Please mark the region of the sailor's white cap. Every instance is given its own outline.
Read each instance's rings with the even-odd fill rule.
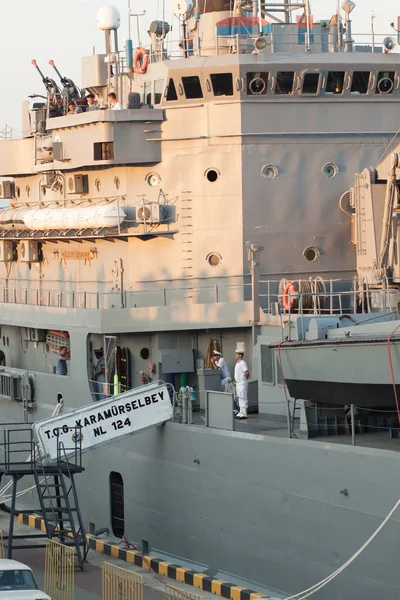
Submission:
[[[235,351],[235,353],[239,354],[244,355],[244,350],[240,348],[236,348]]]
[[[213,354],[219,355],[222,356],[221,352],[214,350],[213,349]]]

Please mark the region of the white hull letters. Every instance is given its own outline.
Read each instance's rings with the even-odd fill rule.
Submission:
[[[80,434],[82,441],[82,451],[87,451],[105,443],[111,442],[119,438],[162,423],[171,419],[173,410],[167,387],[161,382],[156,382],[107,399],[103,401],[90,404],[68,413],[33,423],[33,429],[40,446],[43,461],[47,464],[57,461],[57,453],[58,441],[63,443],[67,454],[73,454],[75,445],[75,436]]]

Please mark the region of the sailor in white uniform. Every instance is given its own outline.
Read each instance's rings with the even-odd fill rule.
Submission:
[[[213,351],[214,356],[212,359],[214,369],[221,371],[221,388],[223,392],[227,392],[228,384],[232,382],[231,374],[228,367],[226,362],[221,353],[217,351]]]
[[[236,389],[239,406],[239,411],[235,418],[242,419],[247,419],[248,397],[248,384],[249,372],[247,364],[243,358],[243,352],[237,349],[235,352],[236,362],[234,374],[234,378],[236,383]]]

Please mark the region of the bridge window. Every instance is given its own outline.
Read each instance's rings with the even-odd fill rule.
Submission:
[[[317,94],[319,89],[320,73],[306,72],[303,77],[302,92],[304,94]]]
[[[186,98],[191,99],[202,98],[203,96],[200,80],[198,76],[187,76],[182,78],[182,82],[184,89]]]
[[[356,94],[367,94],[369,86],[370,77],[371,73],[367,71],[355,71],[353,74],[351,90],[351,93]]]
[[[337,94],[342,94],[343,90],[344,81],[345,73],[344,71],[332,71],[328,73],[326,89],[326,93]]]
[[[120,473],[116,472],[110,472],[110,494],[111,516],[111,522],[113,533],[117,538],[122,538],[124,534],[124,490],[123,479]]]
[[[266,95],[269,76],[269,72],[247,72],[247,95]]]
[[[161,102],[163,89],[164,87],[164,80],[160,79],[159,80],[155,80],[154,85],[154,104],[158,106]]]
[[[107,160],[114,160],[114,142],[100,142],[98,143],[94,143],[94,161]]]
[[[292,94],[293,90],[294,78],[294,72],[278,72],[277,75],[275,90],[275,93],[279,95],[288,95]]]
[[[169,80],[166,97],[167,102],[168,101],[174,101],[178,100],[178,98],[174,81],[171,77]]]
[[[213,92],[215,96],[233,96],[233,77],[231,73],[219,73],[217,74],[212,74],[210,75]]]
[[[393,92],[395,79],[395,72],[379,72],[378,77],[376,88],[376,93],[381,94],[390,94]]]

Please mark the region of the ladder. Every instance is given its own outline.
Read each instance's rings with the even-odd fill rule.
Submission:
[[[74,474],[74,468],[79,466],[68,461],[65,447],[63,442],[58,441],[58,458],[57,463],[49,466],[44,466],[41,458],[39,444],[35,446],[34,476],[47,536],[50,540],[55,537],[64,545],[75,548],[75,557],[81,570],[84,571],[84,563],[89,549],[75,485]]]

